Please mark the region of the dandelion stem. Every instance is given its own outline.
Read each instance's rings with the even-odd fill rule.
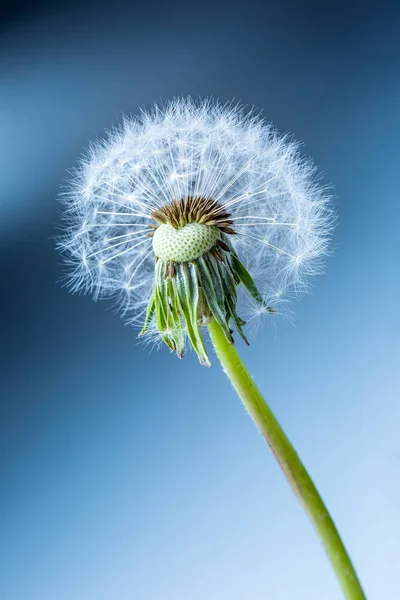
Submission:
[[[347,600],[366,600],[365,596],[349,556],[330,515],[313,482],[289,440],[246,369],[234,345],[228,342],[219,324],[213,319],[208,327],[212,342],[225,372],[250,415],[270,447],[280,466],[314,526],[320,538]]]

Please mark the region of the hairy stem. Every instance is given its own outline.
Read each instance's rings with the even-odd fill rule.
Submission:
[[[349,556],[332,519],[313,482],[289,440],[246,369],[234,345],[229,343],[217,322],[213,319],[208,327],[215,350],[225,372],[246,408],[271,449],[295,493],[299,499],[312,522],[320,538],[347,600],[366,600],[365,596]]]

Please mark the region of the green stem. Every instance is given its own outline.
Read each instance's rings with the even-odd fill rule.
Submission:
[[[312,522],[320,538],[347,600],[366,600],[364,593],[353,566],[333,521],[314,484],[289,440],[246,369],[234,345],[229,343],[214,318],[208,326],[214,347],[226,374],[237,392],[247,410],[270,447],[289,482]]]

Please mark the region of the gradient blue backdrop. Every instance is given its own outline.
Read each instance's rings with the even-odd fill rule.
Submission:
[[[398,2],[283,1],[130,3],[117,0],[109,3],[43,2],[16,5],[4,14],[1,27],[0,160],[1,212],[1,491],[0,600],[340,600],[341,594],[318,540],[267,448],[215,362],[212,371],[201,368],[192,354],[180,362],[164,348],[158,353],[141,348],[132,332],[105,304],[69,294],[57,283],[62,273],[53,240],[59,219],[55,198],[60,184],[87,142],[139,106],[178,94],[236,99],[259,108],[282,131],[292,131],[335,187],[339,223],[326,275],[318,279],[312,293],[296,303],[295,327],[284,322],[263,331],[248,350],[239,342],[243,357],[309,468],[338,524],[371,600],[399,600],[400,527],[399,272],[400,6]]]

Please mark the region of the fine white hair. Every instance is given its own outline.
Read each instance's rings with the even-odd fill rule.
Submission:
[[[235,235],[231,236],[233,246],[253,278],[267,305],[273,307],[306,288],[309,278],[321,270],[321,259],[326,252],[333,219],[326,190],[319,185],[316,169],[311,161],[300,157],[299,146],[289,135],[280,136],[272,126],[253,113],[246,113],[240,105],[219,103],[210,99],[197,102],[190,98],[176,98],[162,105],[156,105],[133,118],[124,118],[120,126],[109,132],[107,139],[92,144],[80,162],[63,194],[65,233],[57,243],[69,268],[68,283],[73,291],[91,292],[96,297],[113,297],[131,323],[141,328],[152,289],[154,276],[154,258],[151,238],[147,236],[152,212],[175,199],[198,195],[218,201],[231,215]],[[261,314],[261,310],[243,292],[239,299],[239,310]]]

